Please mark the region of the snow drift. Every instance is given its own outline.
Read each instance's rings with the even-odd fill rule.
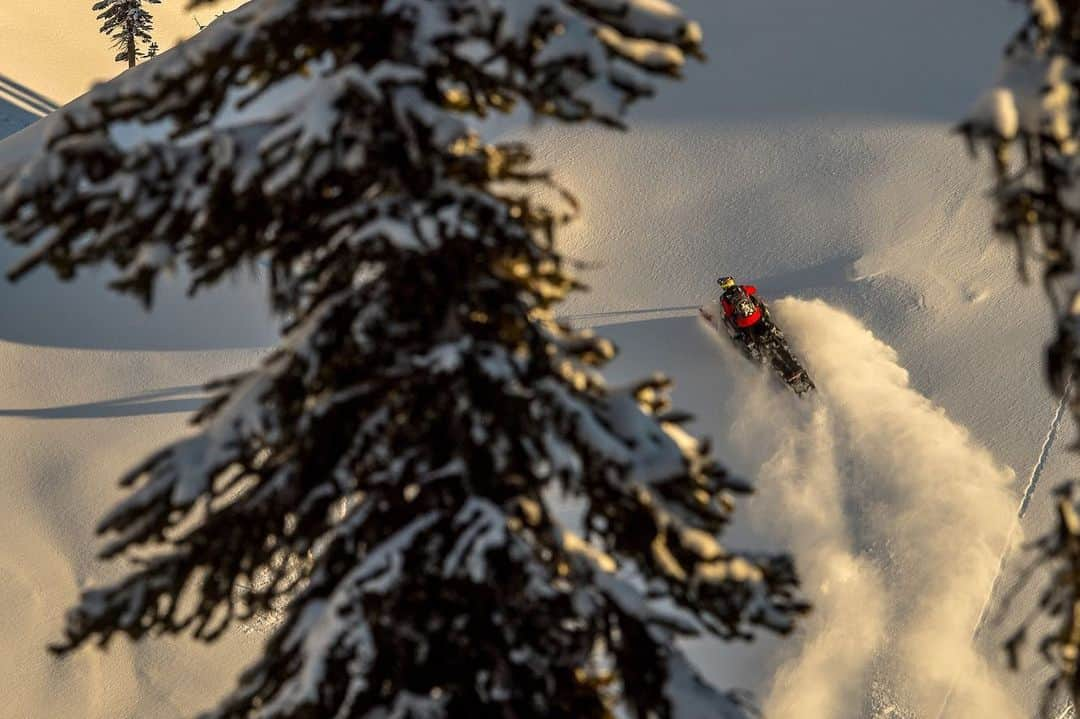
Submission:
[[[992,586],[1015,517],[1016,501],[1009,490],[1015,476],[931,401],[912,388],[895,352],[850,316],[821,302],[787,299],[774,304],[778,321],[818,382],[819,392],[810,402],[798,402],[766,381],[742,382],[736,402],[746,410],[728,443],[743,464],[756,465],[759,497],[749,503],[754,527],[793,549],[816,611],[782,659],[772,685],[761,697],[767,717],[810,716],[828,719],[869,716],[883,699],[868,695],[870,686],[903,702],[891,710],[902,716],[936,717],[951,688],[949,717],[1003,719],[1024,715],[998,683],[995,667],[980,656],[971,638]]]

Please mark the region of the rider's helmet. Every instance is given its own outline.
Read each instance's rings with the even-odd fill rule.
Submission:
[[[735,287],[736,286],[736,282],[734,278],[729,276],[721,276],[717,281],[718,284],[725,292]]]

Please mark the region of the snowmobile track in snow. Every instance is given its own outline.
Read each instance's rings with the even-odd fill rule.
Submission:
[[[1057,435],[1058,430],[1068,404],[1072,382],[1070,380],[1067,384],[1059,403],[1054,417],[1045,439],[1038,459],[1033,469],[1018,511],[1018,519],[1023,517],[1026,512],[1031,499],[1034,493]]]
[[[986,620],[993,598],[997,591],[1012,547],[1013,538],[1036,490],[1050,453],[1055,442],[1062,419],[1065,415],[1071,390],[1072,380],[1067,383],[1059,402],[1037,459],[1032,470],[1015,518],[999,560],[998,568],[972,635],[972,642],[978,637]],[[954,689],[951,686],[936,717],[943,719]],[[1056,719],[1071,719],[1075,716],[1071,707],[1067,707]]]
[[[607,322],[611,322],[628,318],[639,318],[646,315],[691,316],[700,305],[685,305],[683,306],[676,306],[653,308],[629,309],[564,315],[558,318],[567,321],[594,320],[603,320]]]

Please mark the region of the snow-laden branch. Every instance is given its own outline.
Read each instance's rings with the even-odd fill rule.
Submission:
[[[728,475],[682,427],[688,417],[667,409],[667,382],[657,377],[620,390],[607,387],[597,369],[615,355],[612,343],[553,321],[553,305],[579,287],[557,250],[554,236],[577,207],[518,143],[487,144],[471,128],[473,117],[522,105],[562,120],[619,124],[627,106],[700,52],[700,31],[666,0],[252,0],[182,45],[75,102],[50,125],[45,152],[30,159],[0,187],[0,232],[29,251],[14,277],[46,264],[66,279],[84,267],[110,262],[120,270],[115,287],[149,302],[161,271],[183,266],[195,291],[255,262],[269,267],[271,300],[285,323],[285,341],[258,368],[214,384],[214,396],[195,418],[195,430],[137,465],[123,480],[130,493],[100,522],[104,557],[134,559],[135,570],[114,584],[89,589],[69,615],[61,654],[88,642],[184,631],[207,641],[254,613],[279,610],[283,624],[212,717],[505,716],[577,719],[608,716],[620,706],[634,716],[693,717],[705,700],[722,716],[741,716],[741,702],[704,684],[673,645],[678,636],[695,633],[748,638],[759,628],[786,632],[804,608],[788,558],[734,552],[718,542],[743,484]],[[586,532],[579,537],[552,519],[551,490],[557,488],[586,502]],[[554,188],[562,205],[545,203],[538,190]]]

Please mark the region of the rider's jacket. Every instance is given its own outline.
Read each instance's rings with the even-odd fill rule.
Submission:
[[[722,307],[726,317],[730,319],[739,328],[746,328],[754,325],[761,320],[763,313],[760,303],[754,297],[757,288],[752,285],[741,285],[733,288],[724,294],[721,300]]]

